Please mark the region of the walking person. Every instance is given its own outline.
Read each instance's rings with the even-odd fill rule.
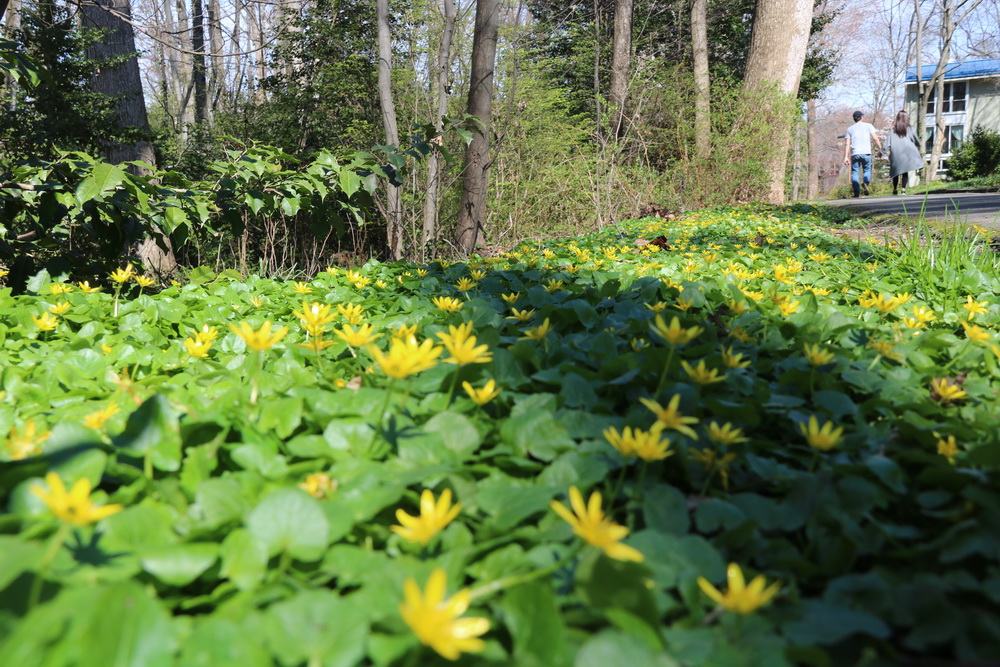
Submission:
[[[886,147],[889,151],[890,176],[892,181],[893,195],[898,195],[898,181],[901,180],[901,193],[905,196],[909,178],[909,172],[916,172],[924,167],[924,160],[921,154],[919,138],[909,121],[908,114],[904,111],[899,111],[896,116],[886,141]]]
[[[871,181],[872,165],[872,144],[873,140],[880,152],[882,147],[873,124],[862,121],[864,115],[862,111],[855,111],[853,115],[854,125],[850,126],[845,133],[846,142],[844,165],[850,165],[853,195],[856,199],[863,191],[866,196],[870,193],[868,187]]]

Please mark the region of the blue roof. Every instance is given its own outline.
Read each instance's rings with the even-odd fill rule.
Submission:
[[[991,59],[975,60],[970,61],[949,63],[945,66],[945,80],[953,79],[995,75],[1000,76],[1000,57]],[[937,63],[921,66],[922,80],[928,80],[934,73]],[[907,67],[906,82],[916,82],[916,67]]]

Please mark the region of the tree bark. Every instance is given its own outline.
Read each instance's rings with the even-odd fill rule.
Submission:
[[[21,4],[20,0],[0,0],[0,19],[2,19],[5,11],[9,11],[3,32],[4,36],[10,36],[20,28],[20,20]],[[17,82],[12,74],[5,73],[1,82],[2,87],[8,94],[8,98],[6,108],[13,113],[17,108]]]
[[[378,87],[386,145],[399,146],[399,136],[391,84],[392,52],[389,19],[388,0],[376,0],[378,56]],[[386,186],[387,202],[386,213],[387,235],[387,243],[391,259],[397,260],[402,258],[403,237],[401,196],[397,185],[387,181]]]
[[[812,99],[807,101],[806,105],[807,109],[807,135],[808,157],[808,181],[806,191],[807,198],[811,200],[816,199],[819,195],[819,155],[817,142],[816,121],[816,100]]]
[[[219,0],[208,0],[207,7],[207,15],[209,30],[209,49],[211,53],[211,77],[209,88],[208,113],[211,118],[218,107],[219,99],[225,87],[225,77],[222,58],[217,55],[222,52],[224,43],[221,22],[221,9]]]
[[[695,95],[695,140],[696,154],[699,160],[707,160],[711,152],[711,118],[707,26],[707,0],[692,0],[691,9],[691,22]]]
[[[192,78],[194,94],[194,107],[195,123],[202,124],[208,122],[207,77],[205,49],[204,8],[202,0],[191,0],[191,6],[192,36],[191,41],[193,54],[192,59]]]
[[[442,0],[443,20],[442,32],[438,48],[435,74],[432,78],[434,95],[437,107],[434,119],[435,127],[439,134],[443,128],[443,117],[447,114],[450,64],[451,64],[451,46],[454,34],[457,11],[455,0]],[[428,173],[423,218],[422,248],[425,253],[426,247],[433,239],[436,233],[439,204],[439,153],[435,150],[428,155]]]
[[[610,77],[609,94],[610,101],[614,108],[610,137],[614,139],[621,139],[626,132],[625,109],[632,45],[633,9],[633,0],[616,0],[613,29],[611,77]]]
[[[465,152],[463,187],[459,208],[456,235],[456,245],[463,250],[471,251],[475,246],[483,226],[490,163],[489,148],[495,62],[499,20],[498,0],[477,0],[473,40],[467,113],[477,117],[482,125],[473,133],[473,137]]]
[[[750,91],[772,90],[794,97],[797,93],[811,29],[813,4],[812,0],[759,0],[753,26],[743,86]],[[761,119],[772,124],[775,150],[767,161],[770,185],[763,198],[770,203],[780,204],[785,201],[784,178],[793,123],[783,114],[776,113],[772,104],[761,109]]]

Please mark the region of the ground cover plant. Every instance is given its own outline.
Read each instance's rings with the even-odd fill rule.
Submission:
[[[84,283],[37,275],[24,296],[0,290],[0,459],[0,665],[421,665],[430,664],[605,665],[873,665],[972,662],[1000,655],[1000,497],[997,493],[1000,276],[992,249],[967,238],[966,252],[938,253],[932,246],[861,243],[831,234],[815,209],[748,206],[697,212],[675,220],[640,219],[589,237],[519,247],[506,255],[458,263],[380,264],[329,270],[301,283],[199,271],[157,293],[128,266]]]

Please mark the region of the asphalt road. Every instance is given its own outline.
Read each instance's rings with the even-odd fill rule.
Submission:
[[[921,195],[866,197],[847,199],[830,200],[826,203],[855,211],[860,215],[896,215],[940,221],[982,225],[989,228],[1000,229],[1000,192],[952,192]]]

